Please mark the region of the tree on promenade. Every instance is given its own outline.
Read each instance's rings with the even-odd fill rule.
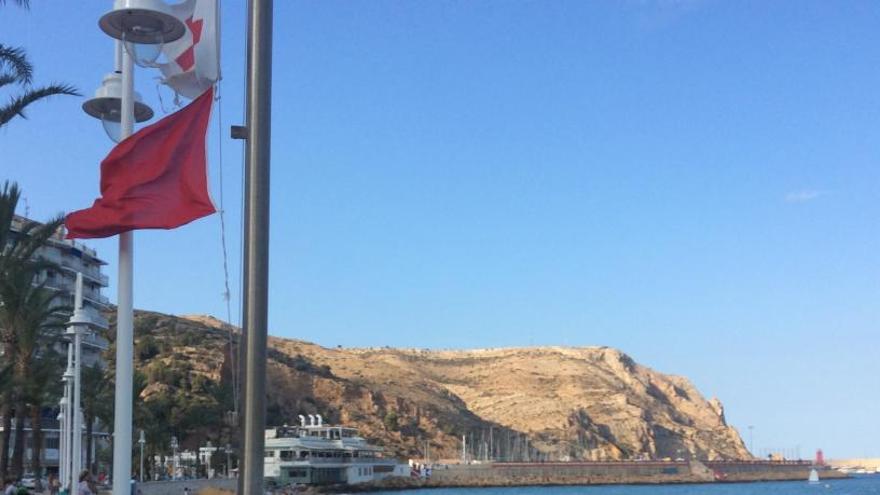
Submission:
[[[52,263],[36,258],[37,252],[61,225],[63,219],[58,217],[44,224],[28,221],[19,222],[13,232],[13,223],[20,194],[17,184],[5,182],[0,190],[0,349],[2,353],[0,372],[5,385],[0,392],[0,415],[3,419],[4,430],[0,438],[0,477],[6,477],[9,466],[9,443],[13,426],[16,432],[12,460],[12,470],[18,478],[23,474],[24,440],[24,423],[28,415],[28,408],[38,401],[37,396],[42,392],[39,386],[39,374],[35,374],[35,359],[50,356],[52,342],[60,332],[60,323],[66,320],[67,309],[57,303],[58,294],[45,288],[37,279],[42,271],[54,267]]]
[[[112,425],[113,419],[114,393],[114,382],[105,369],[97,363],[90,367],[83,367],[82,372],[83,387],[82,406],[86,439],[86,459],[85,468],[96,474],[95,463],[92,455],[93,433],[97,420],[107,426]]]
[[[22,48],[10,46],[0,43],[0,90],[15,88],[16,91],[5,104],[0,105],[0,128],[2,128],[15,117],[25,117],[25,109],[31,104],[52,96],[63,95],[79,96],[78,90],[67,84],[55,83],[43,86],[32,86],[34,70]],[[24,8],[28,8],[30,3],[26,0],[14,0],[16,4]],[[0,0],[0,6],[6,5],[6,0]]]

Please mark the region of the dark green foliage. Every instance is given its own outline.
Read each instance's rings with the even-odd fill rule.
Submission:
[[[386,429],[390,431],[397,431],[399,427],[398,422],[398,414],[394,411],[388,411],[385,416],[383,420]]]
[[[316,365],[312,362],[301,355],[291,356],[273,348],[268,348],[268,358],[277,362],[283,364],[300,372],[304,372],[317,375],[322,377],[329,378],[333,376],[329,367],[325,365],[321,366]]]
[[[160,352],[159,346],[151,336],[147,335],[138,340],[136,344],[136,349],[137,359],[144,360],[148,360],[157,356]]]

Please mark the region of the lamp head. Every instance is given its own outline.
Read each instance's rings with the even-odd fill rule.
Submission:
[[[111,139],[117,142],[120,140],[121,104],[122,86],[121,75],[117,73],[110,73],[105,76],[101,85],[96,91],[94,97],[83,103],[82,108],[89,115],[102,121],[107,132]],[[139,123],[149,120],[154,116],[153,110],[143,102],[139,93],[134,92],[134,120]]]
[[[113,9],[102,16],[99,22],[100,29],[113,38],[127,42],[142,44],[160,44],[174,41],[182,37],[186,33],[186,28],[183,22],[172,14],[171,7],[162,0],[116,0]]]

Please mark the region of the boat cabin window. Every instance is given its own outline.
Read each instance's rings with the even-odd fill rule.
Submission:
[[[280,456],[281,460],[283,460],[288,461],[293,459],[294,457],[294,451],[286,450],[284,450],[280,452]]]
[[[305,469],[292,469],[288,471],[288,476],[291,478],[305,478],[309,475]]]
[[[265,453],[264,457],[267,458],[274,458],[275,456],[275,451],[273,450],[266,450]]]

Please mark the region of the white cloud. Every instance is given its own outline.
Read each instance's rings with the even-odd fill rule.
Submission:
[[[805,189],[788,192],[784,197],[785,201],[791,203],[802,203],[812,201],[823,196],[828,195],[831,191],[811,189]]]

